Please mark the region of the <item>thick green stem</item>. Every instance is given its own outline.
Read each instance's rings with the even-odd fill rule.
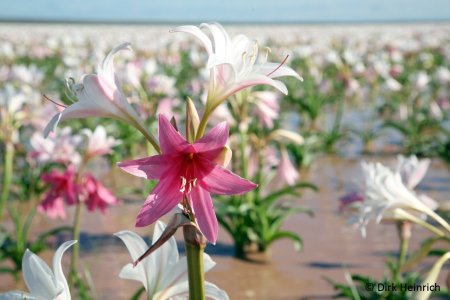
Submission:
[[[206,243],[203,237],[199,235],[195,227],[191,226],[184,226],[183,229],[185,244],[188,268],[189,294],[189,300],[204,300],[205,298],[204,276],[203,263],[203,254]]]
[[[73,245],[72,252],[70,269],[69,286],[73,287],[75,283],[78,276],[78,262],[80,243],[78,242]],[[75,240],[79,241],[80,235],[80,224],[81,216],[82,204],[78,199],[75,212],[74,221],[72,232],[72,239]]]
[[[394,274],[393,279],[396,280],[400,280],[400,271],[404,264],[405,263],[409,245],[409,241],[411,236],[410,231],[410,227],[412,224],[407,221],[399,221],[397,224],[397,228],[400,241],[399,246],[399,253],[397,263],[397,267]]]
[[[14,149],[14,145],[10,142],[6,142],[5,147],[5,157],[4,161],[3,180],[2,190],[1,194],[0,203],[0,223],[2,222],[7,200],[9,195],[9,192],[12,180],[13,170]]]

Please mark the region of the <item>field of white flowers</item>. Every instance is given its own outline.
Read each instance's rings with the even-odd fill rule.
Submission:
[[[231,39],[217,27],[199,28],[162,25],[146,26],[34,24],[5,24],[0,24],[0,299],[87,299],[160,299],[192,295],[195,272],[186,269],[186,259],[194,265],[188,230],[195,228],[200,245],[206,278],[205,293],[211,299],[293,299],[338,296],[350,299],[448,299],[449,295],[450,222],[450,24],[280,26],[224,26]],[[138,259],[152,243],[160,247],[134,268],[128,264]],[[440,289],[419,291],[414,287],[438,284]],[[5,293],[11,290],[28,290],[32,298],[19,293]],[[49,262],[55,254],[51,271],[38,256]],[[386,290],[390,284],[407,289]],[[153,222],[162,217],[166,224]]]

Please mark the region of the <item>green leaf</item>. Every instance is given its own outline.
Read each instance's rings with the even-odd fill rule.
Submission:
[[[440,258],[433,266],[426,278],[422,281],[421,285],[434,285],[441,270],[446,261],[450,259],[450,252],[448,252]],[[424,291],[422,291],[415,293],[415,295],[414,299],[421,300],[427,300],[430,296],[432,291],[428,289],[424,289]]]
[[[410,271],[426,257],[427,257],[429,253],[436,242],[441,241],[449,241],[449,239],[445,237],[433,237],[427,239],[421,244],[420,248],[413,253],[410,257],[403,265],[400,270],[402,273]]]
[[[299,252],[302,251],[303,247],[303,242],[299,235],[296,234],[296,233],[289,231],[279,231],[274,234],[271,237],[268,242],[268,245],[276,240],[286,238],[291,239],[293,242],[295,250]]]
[[[300,182],[296,184],[295,185],[286,187],[278,190],[270,194],[261,200],[261,203],[265,205],[267,207],[269,206],[276,200],[280,197],[285,195],[295,193],[296,190],[302,188],[308,188],[318,192],[318,188],[314,184],[306,182]]]

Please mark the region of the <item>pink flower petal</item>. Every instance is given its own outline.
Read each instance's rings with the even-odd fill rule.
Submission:
[[[175,129],[166,117],[162,115],[159,115],[159,138],[161,150],[163,154],[167,154],[183,152],[187,150],[192,147]]]
[[[214,194],[223,195],[239,195],[247,192],[256,188],[257,186],[256,184],[248,180],[244,179],[228,170],[219,166],[220,165],[215,165],[213,169],[205,176],[200,181],[200,185],[210,192]],[[213,164],[205,160],[201,163],[204,165]]]
[[[200,229],[208,241],[214,244],[216,243],[218,232],[218,222],[216,217],[212,200],[209,192],[199,186],[191,190],[190,197],[191,205],[193,205],[194,212]]]
[[[207,134],[197,141],[193,145],[197,152],[197,153],[209,151],[218,149],[222,150],[226,143],[229,135],[229,128],[226,122],[221,122],[212,128]],[[216,157],[209,159],[212,160]]]
[[[182,197],[182,193],[179,191],[180,183],[178,176],[172,176],[168,175],[171,176],[163,181],[159,181],[155,187],[152,192],[147,198],[137,217],[136,222],[136,227],[143,227],[149,225],[153,223],[171,210],[179,203]]]
[[[146,178],[150,180],[156,179],[160,179],[163,173],[165,173],[171,166],[168,162],[177,158],[173,157],[169,157],[168,155],[155,155],[157,156],[148,157],[130,161],[120,162],[118,165],[121,169],[134,176]]]

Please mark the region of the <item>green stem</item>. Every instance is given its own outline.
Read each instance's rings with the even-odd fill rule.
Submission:
[[[405,219],[421,226],[427,229],[435,234],[440,237],[446,237],[445,233],[431,224],[401,209],[398,209],[398,212],[399,216]]]
[[[427,207],[426,208],[422,210],[429,216],[432,218],[444,228],[449,232],[450,232],[450,226],[448,222],[447,222],[440,216],[432,210]]]
[[[70,269],[69,286],[73,287],[75,283],[78,276],[78,271],[77,273],[78,266],[78,262],[80,243],[78,242],[73,245],[72,252]],[[80,227],[81,213],[82,203],[81,203],[78,198],[77,201],[74,219],[74,223],[72,231],[72,239],[75,240],[79,241],[80,235]]]
[[[203,237],[197,235],[196,227],[190,226],[184,226],[183,229],[188,269],[189,293],[189,299],[194,300],[204,300],[205,298],[204,276],[203,263],[203,254],[206,243],[203,241]]]
[[[200,121],[199,126],[197,130],[197,131],[196,135],[195,140],[199,140],[204,134],[206,130],[207,122],[209,118],[209,114],[210,115],[206,109],[208,108],[205,108],[205,111]]]
[[[160,147],[156,141],[155,137],[149,132],[147,131],[143,125],[139,124],[136,124],[137,128],[144,136],[153,147],[156,151],[157,153],[161,153]]]
[[[407,223],[409,222],[402,221],[398,221],[400,222],[397,222],[397,228],[400,241],[399,248],[399,254],[397,263],[397,267],[395,270],[394,274],[393,279],[397,281],[400,280],[400,271],[405,263],[409,245],[410,235],[410,234],[405,231],[409,230],[404,227],[412,225]]]
[[[14,148],[14,144],[10,142],[6,142],[5,147],[4,173],[3,174],[3,183],[0,201],[0,223],[2,222],[7,200],[9,195],[9,191],[11,186],[13,171]]]

